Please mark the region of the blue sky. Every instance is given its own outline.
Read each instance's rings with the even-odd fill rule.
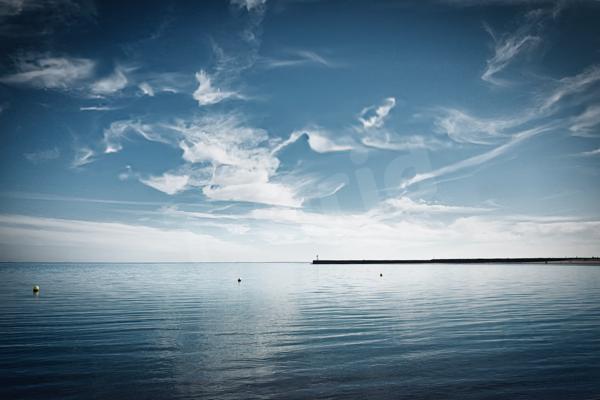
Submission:
[[[317,253],[323,258],[407,258],[521,256],[600,256],[600,31],[600,2],[596,1],[316,1],[146,2],[140,4],[62,0],[1,0],[0,5],[0,153],[0,253],[3,261],[240,261],[311,260]]]

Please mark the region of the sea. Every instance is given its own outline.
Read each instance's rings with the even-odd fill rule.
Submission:
[[[308,263],[184,263],[140,264],[0,263],[0,399],[462,399],[600,399],[600,265],[511,264],[451,265],[312,265]],[[38,294],[32,293],[33,284],[41,287]]]

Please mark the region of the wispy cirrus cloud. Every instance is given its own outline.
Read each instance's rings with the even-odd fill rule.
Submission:
[[[397,256],[399,250],[407,257],[424,258],[433,253],[438,257],[459,257],[466,251],[473,252],[474,257],[502,256],[506,248],[521,256],[533,256],[542,251],[563,255],[566,249],[573,251],[573,241],[578,240],[577,253],[593,254],[598,236],[600,221],[586,221],[573,217],[506,216],[496,215],[494,208],[439,203],[400,197],[387,200],[372,209],[362,213],[352,212],[328,214],[282,207],[266,207],[238,214],[188,212],[180,210],[168,210],[192,219],[242,223],[250,227],[255,241],[268,244],[274,253],[282,246],[299,252],[301,258],[307,251],[319,249],[319,255],[332,257],[365,258],[367,254],[377,253],[383,258]]]
[[[19,38],[28,37],[37,37],[49,35],[61,29],[68,28],[78,23],[93,21],[96,14],[96,9],[94,3],[69,0],[0,0],[0,36]]]
[[[229,99],[243,99],[244,97],[240,93],[233,91],[221,90],[220,88],[214,87],[211,78],[204,70],[201,70],[195,75],[199,85],[193,94],[194,99],[198,101],[199,105],[204,106],[216,104]]]
[[[367,129],[378,128],[382,127],[387,117],[391,110],[395,107],[396,103],[396,99],[393,97],[389,97],[384,99],[380,105],[367,107],[362,110],[358,118],[363,128]]]
[[[316,127],[312,127],[306,129],[295,131],[290,134],[289,138],[278,145],[272,150],[273,154],[278,153],[279,151],[303,137],[307,137],[310,148],[317,153],[324,153],[350,151],[356,147],[356,143],[348,137],[344,137],[337,141],[331,138],[331,134],[327,133],[321,129]]]
[[[370,148],[382,150],[397,151],[407,151],[421,149],[429,149],[431,150],[449,147],[448,143],[439,140],[435,138],[419,135],[393,135],[385,131],[383,132],[378,132],[362,138],[362,144]]]
[[[179,72],[143,72],[137,71],[134,76],[135,80],[131,83],[136,84],[139,90],[138,94],[152,97],[160,93],[188,93],[193,91],[196,86],[193,77],[191,77],[187,74]]]
[[[161,228],[145,225],[116,222],[102,222],[71,219],[64,219],[8,214],[2,214],[0,218],[0,246],[4,261],[65,261],[65,256],[70,261],[99,261],[106,262],[145,261],[206,261],[235,260],[237,254],[252,258],[260,258],[259,250],[231,241],[226,241],[202,232],[195,232],[186,227]],[[45,243],[44,249],[37,252],[30,251],[36,243]]]
[[[247,11],[251,11],[264,6],[266,4],[267,0],[231,0],[231,4],[235,5],[241,8],[245,8]]]
[[[28,161],[34,164],[37,164],[56,159],[60,157],[60,151],[58,147],[54,147],[54,148],[36,151],[35,152],[25,153],[24,156]]]
[[[538,94],[538,99],[528,108],[515,115],[508,117],[481,118],[462,110],[441,107],[434,111],[434,127],[440,133],[446,133],[454,142],[486,145],[498,143],[511,135],[511,131],[529,123],[538,123],[544,119],[554,115],[573,106],[579,106],[590,99],[597,99],[597,93],[593,90],[600,82],[600,68],[594,65],[575,75],[551,81],[548,86]],[[587,107],[584,113],[572,119],[570,130],[575,135],[585,135],[600,122],[600,106],[594,105]]]
[[[81,111],[109,111],[117,109],[116,107],[108,106],[83,106],[78,109]]]
[[[600,148],[593,150],[579,153],[578,155],[583,157],[587,157],[600,156]]]
[[[219,43],[211,38],[212,49],[215,59],[215,64],[210,75],[204,68],[196,73],[196,78],[198,85],[192,96],[197,100],[200,106],[206,106],[216,104],[226,100],[239,99],[247,99],[239,90],[229,89],[223,89],[223,87],[233,87],[239,80],[241,74],[254,66],[259,58],[258,54],[261,42],[262,30],[262,23],[266,8],[266,0],[232,0],[231,4],[247,11],[240,19],[242,30],[225,38]]]
[[[506,130],[522,124],[528,120],[531,116],[513,116],[512,118],[502,119],[495,118],[485,119],[476,117],[464,111],[450,108],[440,108],[435,117],[434,124],[436,131],[446,134],[449,138],[458,143],[464,143],[486,145],[494,144],[506,138]]]
[[[574,136],[600,136],[600,104],[596,104],[591,106],[590,106],[581,114],[575,117],[571,126],[569,129]]]
[[[386,199],[378,206],[374,213],[382,216],[381,218],[397,217],[400,214],[426,214],[430,215],[447,214],[468,214],[470,215],[486,213],[492,211],[493,209],[486,207],[458,206],[438,203],[428,202],[421,199],[415,200],[405,196]]]
[[[554,108],[559,105],[560,102],[570,98],[577,94],[583,93],[592,88],[600,82],[600,66],[594,65],[589,67],[582,72],[576,75],[563,78],[555,82],[555,87],[550,93],[545,95],[542,103],[539,110],[543,112],[550,111],[555,111]],[[585,98],[578,96],[577,100],[580,101]]]
[[[110,95],[115,93],[125,88],[129,82],[127,77],[125,73],[126,72],[125,68],[119,66],[115,68],[112,74],[95,82],[91,84],[90,89],[92,93],[102,96],[106,95]]]
[[[148,96],[153,97],[155,93],[154,88],[147,82],[143,82],[139,84],[138,87],[143,94]]]
[[[596,88],[600,82],[600,68],[594,65],[575,75],[552,81],[549,86],[539,93],[533,105],[513,117],[487,118],[479,118],[461,110],[446,108],[437,108],[433,126],[440,133],[444,133],[455,142],[473,144],[488,145],[505,142],[491,150],[432,171],[419,173],[404,182],[400,188],[405,189],[418,182],[433,179],[477,166],[492,160],[505,153],[524,140],[550,130],[567,125],[574,136],[592,136],[593,129],[600,124],[600,108],[596,105],[588,106],[583,113],[574,118],[564,117],[565,113],[571,112],[590,100],[598,98]]]
[[[37,88],[46,89],[68,90],[77,88],[81,85],[83,81],[88,79],[93,75],[95,66],[94,61],[88,59],[62,56],[64,57],[45,55],[30,55],[24,57],[18,58],[16,62],[16,72],[12,74],[0,77],[0,82],[7,84],[30,86]]]
[[[135,174],[135,178],[147,185],[168,194],[175,194],[194,187],[199,188],[208,200],[249,202],[294,207],[299,207],[307,200],[331,195],[343,187],[342,182],[326,182],[318,177],[282,174],[278,171],[280,164],[278,153],[285,147],[305,136],[312,150],[321,153],[347,151],[354,148],[355,143],[348,138],[337,141],[330,139],[331,134],[316,128],[293,132],[287,140],[271,138],[265,130],[245,125],[243,117],[237,114],[215,114],[189,120],[176,120],[172,122],[146,123],[135,120],[114,121],[104,132],[105,153],[113,153],[122,150],[124,140],[131,136],[140,136],[147,140],[162,143],[181,150],[181,157],[184,165],[176,170],[170,171],[161,176],[146,177]]]
[[[530,33],[535,24],[535,21],[528,21],[515,32],[505,34],[499,37],[495,34],[489,25],[484,25],[486,30],[490,35],[494,41],[494,55],[487,60],[486,68],[481,77],[481,79],[489,83],[501,86],[507,84],[507,81],[499,78],[496,75],[506,68],[516,57],[533,49],[541,42],[541,38],[534,34]]]
[[[212,176],[209,183],[201,188],[207,198],[215,200],[243,201],[299,207],[304,199],[297,198],[292,187],[274,179],[280,163],[278,159],[272,152],[268,143],[269,137],[266,131],[241,125],[240,117],[230,116],[209,117],[189,122],[181,121],[168,127],[181,136],[178,145],[183,151],[182,158],[189,163],[209,164],[212,168]]]
[[[113,153],[122,150],[122,141],[129,135],[138,135],[148,140],[167,144],[182,150],[182,159],[190,169],[208,176],[204,179],[190,180],[183,185],[183,178],[176,180],[171,176],[170,183],[176,186],[176,190],[164,180],[159,181],[141,180],[146,184],[153,183],[155,188],[169,194],[174,194],[190,185],[200,187],[208,200],[236,201],[283,205],[298,207],[304,200],[296,196],[296,189],[291,185],[282,181],[276,177],[280,162],[273,152],[273,146],[266,131],[243,125],[242,118],[235,114],[208,116],[187,121],[182,120],[166,123],[148,124],[137,121],[117,121],[104,131],[105,153]]]
[[[296,50],[292,51],[288,51],[288,56],[279,58],[265,57],[260,57],[258,61],[263,68],[270,69],[292,67],[311,65],[321,66],[330,68],[334,68],[338,66],[338,64],[327,59],[316,52],[308,50]]]
[[[434,179],[485,163],[494,159],[504,154],[518,144],[530,138],[557,127],[554,125],[546,125],[533,128],[514,134],[509,141],[486,152],[480,154],[440,168],[432,171],[417,174],[413,177],[403,182],[400,188],[405,189],[414,184],[427,180]]]
[[[187,175],[176,175],[169,173],[165,173],[158,176],[151,176],[147,178],[140,179],[140,182],[155,189],[170,195],[173,195],[182,191],[185,190],[191,178]]]
[[[72,168],[79,168],[91,163],[95,161],[95,155],[96,155],[95,151],[90,148],[86,146],[82,147],[76,149],[71,165]]]
[[[92,261],[116,262],[133,261],[250,261],[305,260],[316,248],[322,257],[366,258],[375,252],[383,258],[395,258],[400,251],[406,258],[451,257],[464,257],[465,250],[474,257],[503,257],[508,247],[514,256],[537,256],[542,253],[551,256],[591,256],[596,254],[600,230],[600,221],[570,217],[554,218],[497,216],[487,212],[465,215],[457,210],[448,213],[450,220],[440,219],[437,211],[421,211],[420,208],[462,207],[417,201],[407,206],[401,205],[398,209],[415,208],[420,210],[397,214],[391,219],[385,210],[366,213],[323,214],[295,209],[272,207],[257,209],[241,215],[187,212],[167,207],[161,211],[165,218],[174,224],[159,228],[146,225],[115,222],[103,222],[6,214],[0,215],[0,249],[5,261],[66,261]],[[240,233],[252,231],[252,245],[245,245],[235,240],[221,239],[206,233],[207,223]],[[201,222],[195,232],[194,219]],[[47,244],[41,249],[39,243]]]
[[[381,104],[367,107],[362,109],[359,115],[358,119],[360,126],[354,126],[354,131],[360,135],[360,143],[367,148],[392,151],[405,151],[419,149],[438,149],[449,145],[434,137],[417,134],[402,135],[395,133],[384,127],[385,122],[389,114],[396,104],[396,99],[393,97],[388,97],[383,100]]]
[[[104,153],[115,153],[123,149],[122,142],[127,136],[132,134],[141,136],[146,140],[164,143],[172,143],[174,140],[171,140],[163,134],[156,131],[152,125],[143,123],[136,120],[119,120],[111,123],[108,128],[104,129],[103,135]]]

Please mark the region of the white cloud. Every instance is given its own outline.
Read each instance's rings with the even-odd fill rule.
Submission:
[[[231,3],[241,8],[245,8],[248,11],[263,7],[266,3],[266,0],[231,0]]]
[[[199,86],[193,94],[194,99],[196,99],[201,106],[215,104],[228,99],[242,99],[243,97],[239,93],[232,91],[222,91],[221,89],[213,87],[211,79],[209,75],[204,70],[200,70],[196,75]]]
[[[387,97],[381,105],[368,107],[362,110],[358,119],[359,119],[364,129],[379,128],[382,126],[390,111],[395,107],[396,101],[394,97]]]
[[[158,261],[168,262],[240,260],[246,258],[254,259],[261,258],[258,249],[221,239],[202,233],[193,232],[187,229],[161,229],[149,226],[110,222],[102,222],[49,218],[16,215],[0,215],[0,244],[2,260],[39,261],[82,261],[123,262]]]
[[[527,124],[535,122],[559,113],[569,106],[580,105],[597,94],[591,91],[600,81],[600,70],[599,66],[593,66],[579,74],[563,78],[553,82],[553,88],[545,90],[539,97],[543,100],[538,100],[532,107],[508,118],[479,118],[464,111],[451,108],[441,108],[436,111],[434,125],[437,132],[447,134],[449,138],[458,143],[482,144],[487,145],[496,143],[511,135],[511,131]],[[585,136],[590,134],[594,127],[600,124],[600,105],[592,105],[586,109],[584,113],[572,119],[570,130],[577,136]],[[565,100],[571,100],[571,102],[565,104]]]
[[[262,66],[268,69],[290,67],[306,65],[318,65],[333,68],[337,65],[315,52],[307,50],[298,50],[289,52],[290,56],[286,58],[275,58],[261,57],[260,60]]]
[[[88,147],[83,147],[76,149],[75,153],[74,158],[71,165],[74,168],[78,168],[95,161],[95,152]]]
[[[159,176],[153,176],[144,179],[140,179],[140,182],[157,190],[165,193],[171,195],[178,193],[186,189],[190,180],[190,176],[186,175],[176,175],[168,173],[164,173],[163,175]]]
[[[103,135],[103,140],[105,147],[104,153],[114,153],[122,150],[122,146],[121,141],[130,133],[135,133],[150,141],[165,143],[174,143],[174,141],[157,132],[151,125],[140,123],[142,122],[131,120],[122,120],[111,123],[109,127],[104,130]]]
[[[143,82],[139,84],[138,87],[144,95],[151,96],[151,98],[155,94],[154,90],[150,84],[146,82]]]
[[[600,221],[563,216],[501,216],[488,208],[468,207],[401,198],[388,200],[368,212],[356,213],[324,214],[283,207],[260,208],[241,214],[227,214],[225,209],[218,212],[188,212],[169,207],[159,210],[168,229],[127,223],[87,221],[0,214],[0,252],[4,260],[51,261],[239,261],[308,260],[317,252],[324,258],[368,258],[375,254],[382,258],[503,257],[508,247],[512,256],[590,256],[597,253],[597,244],[600,240]],[[205,233],[208,228],[225,229],[224,239]],[[252,232],[251,242],[232,236]]]
[[[129,135],[139,135],[148,140],[164,143],[182,150],[182,158],[189,166],[184,173],[180,171],[176,175],[198,176],[186,183],[191,187],[202,187],[206,197],[213,200],[241,201],[294,206],[299,206],[303,200],[297,197],[293,187],[281,181],[273,182],[280,164],[272,149],[273,143],[265,130],[245,126],[238,115],[218,115],[186,121],[180,120],[173,123],[149,124],[128,120],[113,122],[104,132],[105,153],[113,153],[122,150],[122,141]]]
[[[514,134],[508,142],[484,153],[460,161],[432,171],[417,174],[403,183],[400,188],[404,189],[416,183],[431,179],[433,179],[465,169],[485,163],[502,155],[519,143],[523,141],[553,128],[552,126],[541,126]]]
[[[523,118],[515,117],[506,120],[500,119],[483,119],[475,117],[457,109],[443,108],[440,113],[435,119],[435,126],[437,131],[447,134],[449,138],[458,143],[485,144],[493,144],[506,137],[504,130],[517,126],[524,122]]]
[[[494,54],[491,58],[487,60],[487,65],[485,70],[480,79],[496,85],[503,85],[507,82],[494,76],[503,70],[520,54],[529,51],[537,46],[542,41],[539,37],[528,33],[532,26],[529,22],[514,33],[508,34],[498,39],[493,32],[490,27],[486,25],[486,29],[490,34],[494,40],[495,44]]]
[[[299,50],[295,52],[298,56],[309,61],[329,67],[333,67],[333,64],[322,56],[317,53],[313,51],[307,50]]]
[[[225,201],[240,201],[292,207],[301,207],[303,199],[297,197],[295,191],[288,186],[282,184],[265,181],[259,182],[233,184],[216,186],[208,185],[203,187],[202,191],[209,199]]]
[[[563,78],[557,82],[557,86],[550,94],[545,96],[546,99],[540,107],[540,111],[546,111],[551,109],[558,103],[565,98],[583,92],[600,81],[600,66],[594,65],[577,75]]]
[[[289,138],[278,145],[271,152],[275,154],[287,146],[295,142],[302,137],[308,137],[308,144],[312,150],[318,153],[323,153],[336,152],[349,151],[355,148],[355,143],[350,139],[346,137],[342,138],[339,143],[329,138],[330,134],[318,128],[310,128],[292,132]]]
[[[117,109],[115,107],[107,106],[82,106],[81,108],[80,106],[80,111],[109,111]]]
[[[91,86],[91,90],[94,94],[101,95],[109,95],[117,92],[121,90],[127,86],[128,80],[123,69],[119,67],[117,67],[112,74],[106,77],[95,82]]]
[[[411,214],[417,213],[422,214],[478,214],[491,211],[491,208],[481,207],[471,207],[447,205],[443,204],[427,202],[423,200],[415,201],[405,196],[403,197],[387,199],[379,206],[377,212],[386,218],[392,216],[397,216],[398,213]]]
[[[596,149],[591,151],[583,152],[578,155],[582,156],[587,157],[593,156],[597,156],[600,155],[600,148]]]
[[[0,0],[0,36],[4,36],[10,38],[37,37],[45,35],[50,35],[58,29],[64,28],[82,20],[93,21],[96,14],[96,8],[94,2],[84,2],[69,0]]]
[[[11,75],[7,75],[0,78],[0,82],[11,84],[26,85],[41,88],[66,90],[75,88],[79,86],[81,81],[90,77],[94,70],[95,65],[93,61],[81,58],[42,56],[36,57],[26,57],[20,58],[17,62],[17,72]]]
[[[600,124],[600,104],[596,104],[587,108],[583,113],[578,116],[574,118],[573,123],[570,128],[569,128],[573,135],[578,136],[589,136],[594,134],[597,134],[593,136],[600,136],[600,128],[598,127]]]
[[[143,95],[152,96],[160,92],[173,93],[182,93],[193,92],[195,86],[196,86],[194,81],[190,79],[189,74],[178,72],[150,72],[148,73],[138,73],[136,76],[139,80],[138,88]]]
[[[353,149],[353,146],[349,144],[341,144],[336,143],[332,140],[325,136],[320,134],[319,132],[312,131],[310,132],[305,132],[308,136],[308,143],[312,150],[319,153],[337,152],[344,151],[348,151]]]
[[[583,221],[573,217],[555,218],[497,216],[490,208],[458,206],[399,198],[386,201],[368,212],[354,213],[325,214],[281,207],[259,208],[243,214],[220,214],[177,211],[181,214],[201,220],[218,220],[242,222],[250,226],[255,245],[268,247],[270,256],[276,259],[280,251],[285,251],[288,259],[307,259],[317,252],[324,258],[369,258],[376,254],[381,258],[482,257],[494,257],[503,256],[509,247],[513,256],[537,256],[593,255],[597,250],[597,242],[600,238],[600,221]]]
[[[280,182],[276,183],[272,181],[279,166],[279,161],[272,152],[268,144],[268,134],[263,130],[242,126],[239,119],[233,116],[204,118],[190,123],[180,122],[169,127],[181,136],[179,146],[183,151],[183,159],[191,163],[207,163],[211,165],[213,173],[209,183],[203,187],[203,193],[212,200],[244,201],[271,204],[298,206],[302,203],[302,199],[297,199],[292,188]]]
[[[368,136],[361,139],[361,141],[365,146],[381,150],[404,151],[419,149],[426,149],[433,150],[448,146],[449,145],[434,138],[430,138],[418,135],[402,136],[392,135],[388,132],[379,132],[376,134],[371,134]]]
[[[29,153],[25,153],[24,156],[27,160],[34,164],[38,164],[43,162],[52,160],[56,159],[60,157],[60,150],[56,147],[53,148]]]

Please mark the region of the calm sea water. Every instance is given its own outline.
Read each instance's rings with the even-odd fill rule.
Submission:
[[[282,264],[0,264],[0,399],[47,399],[276,398],[545,399],[600,399],[600,266],[521,265],[421,265],[385,266]],[[32,284],[41,285],[40,296],[32,295]]]

